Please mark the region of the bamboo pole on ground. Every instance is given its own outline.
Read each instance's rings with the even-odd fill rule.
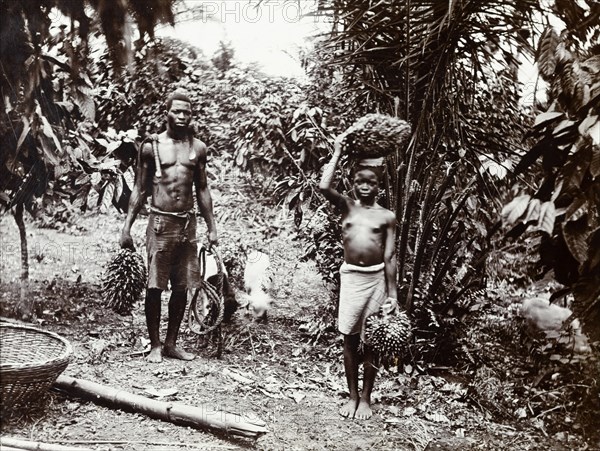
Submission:
[[[48,440],[49,443],[67,443],[93,445],[119,445],[134,446],[138,445],[143,446],[162,446],[169,449],[176,447],[181,447],[188,448],[192,446],[201,446],[197,443],[190,443],[170,441],[136,440],[113,440],[109,439],[105,440],[63,439],[61,440]],[[211,443],[209,446],[211,450],[221,449],[226,450],[238,450],[239,446],[229,445],[223,445]]]
[[[94,451],[90,448],[85,448],[68,446],[64,446],[52,443],[45,443],[9,437],[0,437],[0,451],[22,450],[33,451]]]
[[[193,406],[156,400],[122,390],[81,379],[76,379],[68,376],[60,375],[54,384],[54,388],[69,395],[88,399],[112,407],[144,414],[150,417],[180,425],[190,426],[198,429],[208,428],[234,435],[256,438],[268,431],[265,423],[257,418],[251,418],[245,414],[221,411],[204,404]]]

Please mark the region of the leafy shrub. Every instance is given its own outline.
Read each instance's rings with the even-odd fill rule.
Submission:
[[[544,273],[553,270],[557,281],[569,287],[576,295],[575,312],[582,317],[585,329],[595,338],[599,338],[597,325],[600,318],[600,113],[598,106],[600,95],[600,58],[583,49],[572,52],[552,28],[548,28],[540,39],[538,57],[541,76],[549,83],[549,103],[545,111],[537,115],[531,134],[536,142],[523,157],[515,169],[517,173],[527,170],[540,159],[544,175],[534,194],[521,194],[507,204],[502,213],[505,224],[512,226],[511,235],[517,237],[532,230],[542,235],[539,248],[540,262]]]

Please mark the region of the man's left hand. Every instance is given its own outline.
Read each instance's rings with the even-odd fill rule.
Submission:
[[[215,246],[218,246],[218,239],[216,231],[209,231],[207,235],[208,235],[208,238],[209,248],[211,248]]]

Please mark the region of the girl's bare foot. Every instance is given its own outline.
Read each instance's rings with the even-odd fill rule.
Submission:
[[[180,348],[176,346],[170,347],[165,346],[163,350],[163,354],[164,356],[182,360],[189,361],[194,359],[195,355],[187,352]]]
[[[350,399],[346,404],[339,409],[339,413],[342,417],[347,418],[353,418],[355,414],[355,412],[357,408],[357,400],[353,399]]]
[[[370,406],[370,404],[367,400],[361,399],[358,404],[358,406],[354,415],[356,419],[365,420],[370,419],[372,416],[372,410]]]
[[[152,348],[149,354],[146,358],[146,360],[152,363],[158,363],[162,362],[162,348],[163,347],[160,346]]]

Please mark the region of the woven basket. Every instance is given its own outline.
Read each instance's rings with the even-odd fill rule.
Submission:
[[[72,347],[68,341],[56,334],[32,327],[0,322],[0,378],[1,392],[0,405],[2,412],[17,407],[22,407],[29,401],[44,394],[68,365],[72,352]]]

